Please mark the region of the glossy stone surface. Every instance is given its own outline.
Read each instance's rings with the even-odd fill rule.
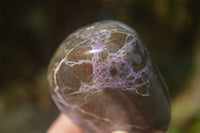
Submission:
[[[168,127],[170,119],[170,108],[168,98],[167,88],[162,78],[153,62],[147,49],[139,40],[135,31],[123,23],[116,21],[101,21],[80,29],[68,36],[59,47],[52,59],[48,71],[48,79],[50,87],[52,91],[52,97],[59,109],[69,117],[86,133],[110,133],[117,130],[123,130],[129,133],[149,133],[157,131],[166,131]]]

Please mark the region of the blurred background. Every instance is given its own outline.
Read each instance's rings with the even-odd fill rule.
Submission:
[[[133,27],[139,34],[143,41],[150,50],[151,54],[167,82],[171,98],[172,114],[172,119],[168,133],[200,133],[200,0],[55,0],[36,0],[32,1],[22,0],[1,0],[0,3],[0,133],[44,133],[49,126],[57,116],[59,112],[51,99],[47,83],[46,74],[48,64],[54,52],[58,46],[70,33],[79,28],[97,21],[108,19],[112,19],[119,20]]]

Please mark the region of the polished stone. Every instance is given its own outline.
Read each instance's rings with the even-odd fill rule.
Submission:
[[[130,133],[149,133],[157,131],[166,131],[169,125],[170,117],[170,106],[169,104],[167,88],[157,68],[153,62],[147,49],[138,38],[137,33],[131,28],[121,22],[109,20],[98,22],[80,29],[68,36],[59,47],[52,59],[48,71],[48,79],[54,101],[60,110],[67,115],[86,133],[110,133],[117,130],[123,130]]]

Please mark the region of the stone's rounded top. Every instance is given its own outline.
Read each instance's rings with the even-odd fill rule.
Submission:
[[[59,109],[66,114],[78,125],[86,131],[96,131],[104,133],[111,132],[117,130],[123,130],[127,132],[134,131],[143,132],[152,130],[166,130],[168,126],[170,117],[170,109],[168,101],[166,87],[158,71],[152,62],[149,52],[139,40],[135,31],[128,26],[120,22],[109,20],[98,22],[93,24],[79,29],[67,37],[59,47],[55,53],[50,63],[48,70],[48,80],[52,92],[52,96]]]

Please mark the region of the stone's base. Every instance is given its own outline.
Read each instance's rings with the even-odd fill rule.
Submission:
[[[128,133],[128,132],[120,130],[116,130],[118,131],[114,131],[111,133]]]

